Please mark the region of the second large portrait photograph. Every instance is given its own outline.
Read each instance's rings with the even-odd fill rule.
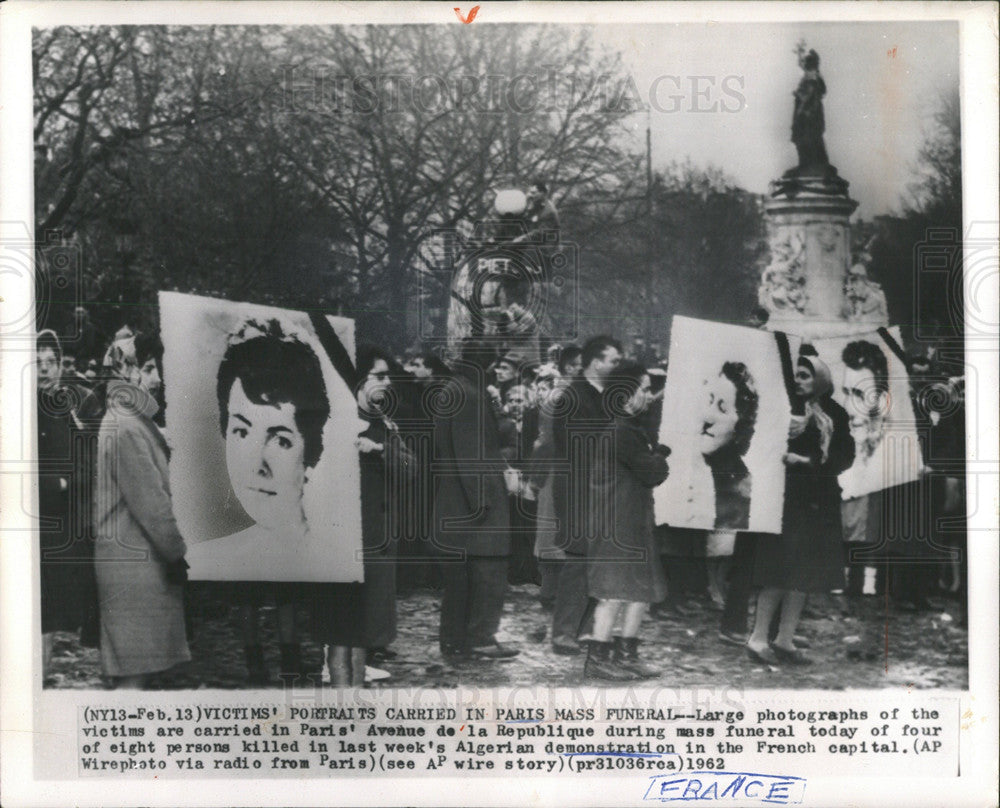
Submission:
[[[784,490],[783,460],[791,413],[786,376],[799,342],[795,337],[731,325],[674,316],[659,442],[671,447],[670,476],[655,492],[656,523],[679,527],[712,530],[746,530],[769,533],[780,533]]]

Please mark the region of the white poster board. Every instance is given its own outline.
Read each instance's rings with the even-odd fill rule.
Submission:
[[[362,428],[353,391],[335,369],[306,313],[175,293],[160,293],[161,331],[165,349],[164,364],[167,439],[171,449],[170,478],[175,515],[188,547],[189,574],[192,580],[362,581],[359,462],[354,440]],[[348,318],[326,317],[350,358],[354,357],[354,325]],[[219,393],[220,366],[231,347],[248,342],[252,349],[228,353],[237,376],[225,392]],[[308,407],[314,415],[328,405],[328,416],[310,429],[302,419]],[[322,378],[302,369],[317,366]],[[239,374],[252,375],[257,382],[244,381]],[[221,419],[222,406],[232,411]]]
[[[833,397],[848,413],[856,448],[855,463],[839,477],[843,499],[850,499],[918,479],[922,463],[913,408],[909,393],[909,380],[904,361],[893,352],[883,335],[873,332],[868,334],[817,340],[813,343],[820,357],[830,368],[834,389]],[[897,346],[902,345],[899,329],[893,326],[886,331]]]
[[[671,448],[669,477],[654,493],[656,523],[696,529],[744,530],[779,534],[781,528],[785,474],[783,462],[791,413],[779,349],[779,337],[770,332],[677,316],[673,318],[669,360],[659,441]],[[791,337],[790,354],[796,356],[799,340]]]

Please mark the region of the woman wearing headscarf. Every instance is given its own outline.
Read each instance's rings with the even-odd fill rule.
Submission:
[[[185,545],[173,516],[169,489],[167,444],[153,420],[159,409],[155,398],[161,385],[159,369],[161,350],[155,337],[138,334],[115,340],[104,361],[111,377],[107,389],[107,410],[99,430],[95,508],[95,565],[100,607],[100,651],[102,670],[120,688],[138,689],[145,686],[150,675],[190,660],[183,613],[183,582],[186,576]]]
[[[588,482],[593,495],[593,503],[613,518],[611,532],[599,527],[589,536],[587,550],[587,583],[589,596],[596,601],[592,629],[584,671],[587,678],[611,681],[626,681],[657,676],[660,670],[641,661],[639,657],[639,629],[650,604],[663,600],[666,595],[666,583],[654,536],[653,489],[667,478],[669,449],[660,445],[651,445],[641,419],[653,398],[649,373],[635,361],[624,361],[614,373],[615,392],[623,405],[614,422],[613,449],[605,463],[596,463]]]
[[[787,452],[785,456],[786,476],[782,532],[780,536],[765,536],[759,543],[755,562],[754,583],[762,588],[758,597],[754,629],[747,643],[747,654],[755,661],[769,663],[810,664],[810,660],[794,647],[793,639],[808,592],[824,592],[844,587],[840,505],[841,493],[837,477],[854,462],[854,448],[847,412],[830,398],[833,389],[830,371],[809,346],[803,346],[795,372],[795,395]],[[773,643],[768,644],[768,632],[772,617],[780,610],[778,633]]]

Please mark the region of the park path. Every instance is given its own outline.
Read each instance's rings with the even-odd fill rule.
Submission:
[[[770,667],[751,662],[740,648],[723,644],[718,638],[718,614],[703,601],[688,601],[689,614],[666,620],[647,619],[641,630],[643,659],[663,670],[661,678],[644,683],[643,687],[767,689],[877,689],[881,688],[964,689],[968,686],[968,635],[955,601],[940,600],[932,611],[915,613],[898,611],[875,596],[852,599],[832,595],[811,598],[800,632],[812,643],[807,653],[816,663],[807,667]],[[571,687],[587,684],[582,675],[583,658],[553,655],[547,637],[550,615],[539,606],[536,586],[509,587],[499,639],[519,646],[522,654],[512,661],[456,666],[445,663],[437,649],[440,594],[423,588],[398,598],[399,635],[392,647],[400,656],[381,665],[393,675],[374,687],[540,686]],[[221,600],[210,585],[194,585],[189,592],[192,661],[159,676],[153,686],[165,689],[246,688],[244,661],[234,610]],[[62,689],[104,688],[96,650],[81,647],[74,635],[59,633],[55,641],[52,676],[47,686]],[[273,610],[263,609],[261,618],[270,669],[278,670]],[[304,658],[318,670],[322,649],[309,641],[304,643]],[[297,684],[314,688],[313,681]],[[303,612],[302,626],[309,625]]]

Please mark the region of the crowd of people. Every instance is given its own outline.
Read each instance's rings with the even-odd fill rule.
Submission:
[[[646,616],[684,619],[686,599],[702,595],[720,611],[719,642],[742,646],[751,661],[798,666],[812,662],[797,628],[809,593],[891,593],[901,609],[921,609],[943,589],[964,596],[960,531],[938,535],[942,515],[961,519],[961,378],[942,376],[928,352],[911,354],[909,372],[926,469],[918,482],[844,502],[836,476],[852,464],[858,442],[849,413],[833,401],[831,371],[807,344],[796,359],[793,410],[788,439],[783,531],[779,536],[731,530],[728,548],[713,549],[713,533],[655,525],[652,491],[669,476],[670,449],[658,443],[665,373],[659,356],[639,340],[627,351],[611,336],[595,336],[581,345],[552,345],[541,364],[482,337],[464,340],[459,361],[447,363],[431,350],[416,350],[400,358],[369,344],[358,348],[355,370],[358,413],[366,426],[354,442],[359,455],[364,583],[307,583],[228,580],[229,600],[238,609],[249,684],[263,686],[271,682],[260,637],[260,608],[275,604],[283,676],[305,677],[296,612],[308,609],[313,638],[327,648],[324,663],[334,686],[362,685],[395,657],[398,592],[421,585],[441,592],[439,651],[452,666],[516,660],[519,649],[496,639],[509,586],[536,588],[539,608],[549,614],[551,652],[581,658],[584,675],[592,681],[630,682],[668,674],[644,660],[639,646]],[[81,642],[99,648],[103,675],[117,687],[144,688],[152,676],[190,659],[184,611],[188,548],[172,513],[163,400],[162,349],[156,337],[124,328],[114,335],[92,374],[78,374],[52,331],[38,334],[37,355],[43,665],[49,672],[53,631],[81,631]],[[240,464],[271,480],[266,496],[273,504],[281,484],[298,491],[316,460],[325,413],[316,410],[326,391],[308,389],[320,372],[284,340],[269,361],[227,353],[219,377],[220,424],[228,455],[260,438],[262,459]],[[901,498],[928,502],[927,529],[938,542],[912,542],[913,530],[891,523]],[[257,524],[245,532],[306,532],[300,501],[276,524],[268,524],[244,491],[240,503]],[[960,401],[944,415],[928,407],[932,385]],[[951,557],[925,550],[951,546]],[[755,591],[754,624],[747,626]]]

